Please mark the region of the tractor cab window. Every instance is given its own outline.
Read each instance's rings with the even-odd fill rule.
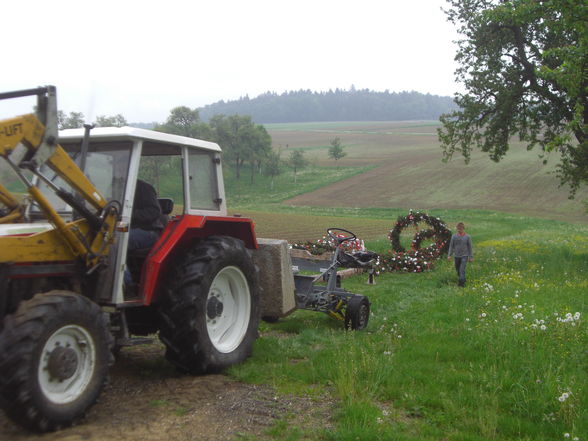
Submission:
[[[88,177],[107,200],[123,200],[129,165],[132,143],[106,143],[90,144],[86,160],[85,172]],[[71,208],[43,183],[39,182],[39,187],[57,211],[63,214],[71,213]],[[71,192],[73,191],[69,185],[46,165],[40,170],[57,186]],[[62,144],[62,146],[76,163],[80,164],[81,142],[67,144]],[[33,206],[31,210],[31,215],[40,212],[39,207]]]
[[[220,210],[220,202],[218,192],[218,188],[215,157],[215,153],[192,149],[189,149],[188,155],[190,199],[190,208],[193,209],[217,211]]]
[[[182,153],[182,149],[178,146],[147,141],[143,144],[141,160],[139,166],[139,179],[146,181],[154,187],[159,198],[171,199],[178,212],[182,210],[184,199],[183,194]]]

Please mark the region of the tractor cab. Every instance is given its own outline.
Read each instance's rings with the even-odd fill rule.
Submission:
[[[154,247],[128,252],[129,235],[131,228],[137,181],[142,180],[151,185],[157,193],[165,229],[174,216],[226,216],[226,207],[219,146],[215,143],[138,128],[124,127],[120,128],[96,128],[91,130],[88,145],[84,147],[84,128],[59,131],[59,143],[84,172],[108,201],[120,204],[120,218],[116,230],[117,238],[111,251],[110,275],[111,287],[105,286],[99,298],[111,298],[113,305],[131,301],[143,301],[136,289],[132,294],[127,288],[125,296],[124,277],[125,271],[132,271],[132,279],[140,286],[145,261]],[[73,219],[76,215],[70,206],[51,191],[46,191],[47,196],[63,217]],[[48,176],[59,187],[68,185],[58,175],[48,170]],[[32,205],[30,212],[32,218],[41,216],[41,210]],[[41,184],[41,188],[49,190],[46,184]],[[161,237],[168,236],[163,231]]]

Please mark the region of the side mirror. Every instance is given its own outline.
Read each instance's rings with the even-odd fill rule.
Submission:
[[[162,211],[162,214],[167,215],[171,214],[173,210],[174,204],[174,203],[173,199],[169,198],[159,198],[158,201]]]

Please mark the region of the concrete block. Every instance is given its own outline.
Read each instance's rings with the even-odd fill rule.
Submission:
[[[262,317],[278,318],[283,317],[292,312],[296,309],[294,277],[293,278],[292,265],[288,243],[285,240],[258,238],[259,249],[253,252],[253,260],[260,270],[260,280],[262,291],[261,305],[262,313]]]

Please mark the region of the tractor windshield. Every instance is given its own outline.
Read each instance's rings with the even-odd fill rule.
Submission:
[[[132,142],[103,142],[90,144],[86,162],[85,173],[107,200],[123,200],[129,165]],[[71,213],[71,207],[63,201],[50,190],[46,184],[39,182],[39,186],[54,207],[63,214]],[[43,166],[42,173],[46,176],[57,186],[71,192],[69,185],[58,176],[49,168],[49,167]],[[80,155],[81,147],[80,143],[61,144],[76,163],[80,164]],[[39,207],[33,206],[30,214],[40,213]]]

